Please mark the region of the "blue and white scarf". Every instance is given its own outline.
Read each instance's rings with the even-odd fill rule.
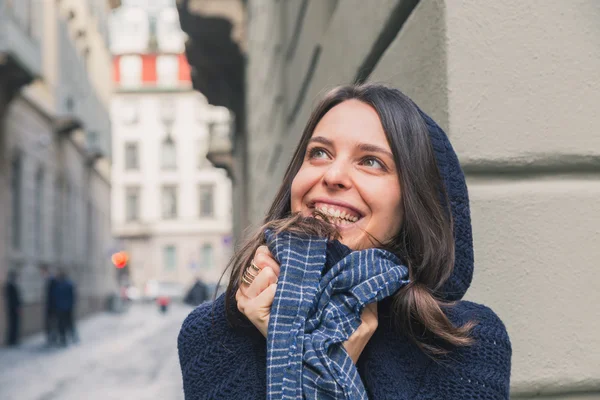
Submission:
[[[408,270],[394,254],[380,249],[352,251],[338,242],[331,242],[323,238],[302,237],[289,233],[276,234],[267,230],[266,240],[270,251],[281,266],[277,289],[272,306],[268,329],[267,352],[267,399],[367,399],[367,395],[355,365],[343,347],[343,342],[347,340],[361,323],[360,314],[367,304],[379,301],[391,295],[408,283]]]

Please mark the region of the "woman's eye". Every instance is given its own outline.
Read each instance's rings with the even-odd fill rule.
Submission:
[[[379,169],[385,169],[384,165],[377,159],[376,158],[368,157],[369,158],[365,158],[362,162],[363,165],[367,167]]]
[[[328,157],[328,155],[326,151],[320,148],[314,148],[309,151],[309,158],[314,159],[323,159]]]

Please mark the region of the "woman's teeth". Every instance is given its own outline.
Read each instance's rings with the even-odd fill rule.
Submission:
[[[323,206],[321,207],[317,207],[317,209],[328,217],[334,220],[333,222],[342,225],[347,225],[356,222],[359,218],[350,214],[345,211],[340,211],[342,210],[332,208],[332,207]]]

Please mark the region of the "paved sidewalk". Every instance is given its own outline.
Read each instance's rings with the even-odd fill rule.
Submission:
[[[0,400],[88,400],[132,399],[136,400],[157,399],[183,399],[182,385],[176,346],[177,335],[182,322],[192,308],[173,303],[167,314],[160,314],[154,304],[138,304],[121,314],[100,313],[79,322],[78,329],[81,342],[65,348],[45,348],[43,334],[38,334],[27,338],[19,348],[14,349],[0,348]]]

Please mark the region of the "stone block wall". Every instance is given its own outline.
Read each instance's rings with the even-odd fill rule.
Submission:
[[[4,194],[0,197],[1,221],[0,240],[5,251],[0,256],[0,284],[3,290],[6,274],[12,267],[19,270],[19,284],[23,301],[22,319],[22,334],[26,335],[43,329],[42,311],[45,300],[44,283],[39,267],[45,263],[55,272],[64,267],[77,285],[78,297],[77,311],[80,316],[98,311],[103,308],[109,295],[116,292],[116,281],[108,252],[111,243],[110,220],[110,182],[87,164],[87,155],[72,137],[58,137],[53,130],[51,120],[32,102],[23,97],[18,97],[10,104],[3,122],[5,147],[0,154],[2,177],[0,191]],[[15,249],[12,243],[12,231],[11,158],[20,153],[21,162],[20,219],[20,247]],[[68,184],[69,190],[62,192],[60,205],[56,203],[57,183],[60,179]],[[36,176],[43,170],[39,215],[36,195]],[[5,331],[4,300],[3,295],[0,299],[0,333]],[[57,222],[56,207],[62,207],[61,220]],[[92,211],[90,220],[87,214],[87,204],[89,200]],[[42,220],[36,221],[38,214]]]
[[[248,197],[244,200],[253,223],[260,222],[276,191],[313,105],[326,90],[340,84],[366,80],[388,83],[407,93],[447,131],[467,173],[472,209],[476,261],[475,278],[467,298],[491,306],[506,323],[513,345],[512,398],[591,398],[600,395],[600,293],[597,289],[600,230],[600,136],[597,131],[600,124],[600,4],[593,0],[543,0],[494,2],[435,0],[339,0],[248,0]]]

